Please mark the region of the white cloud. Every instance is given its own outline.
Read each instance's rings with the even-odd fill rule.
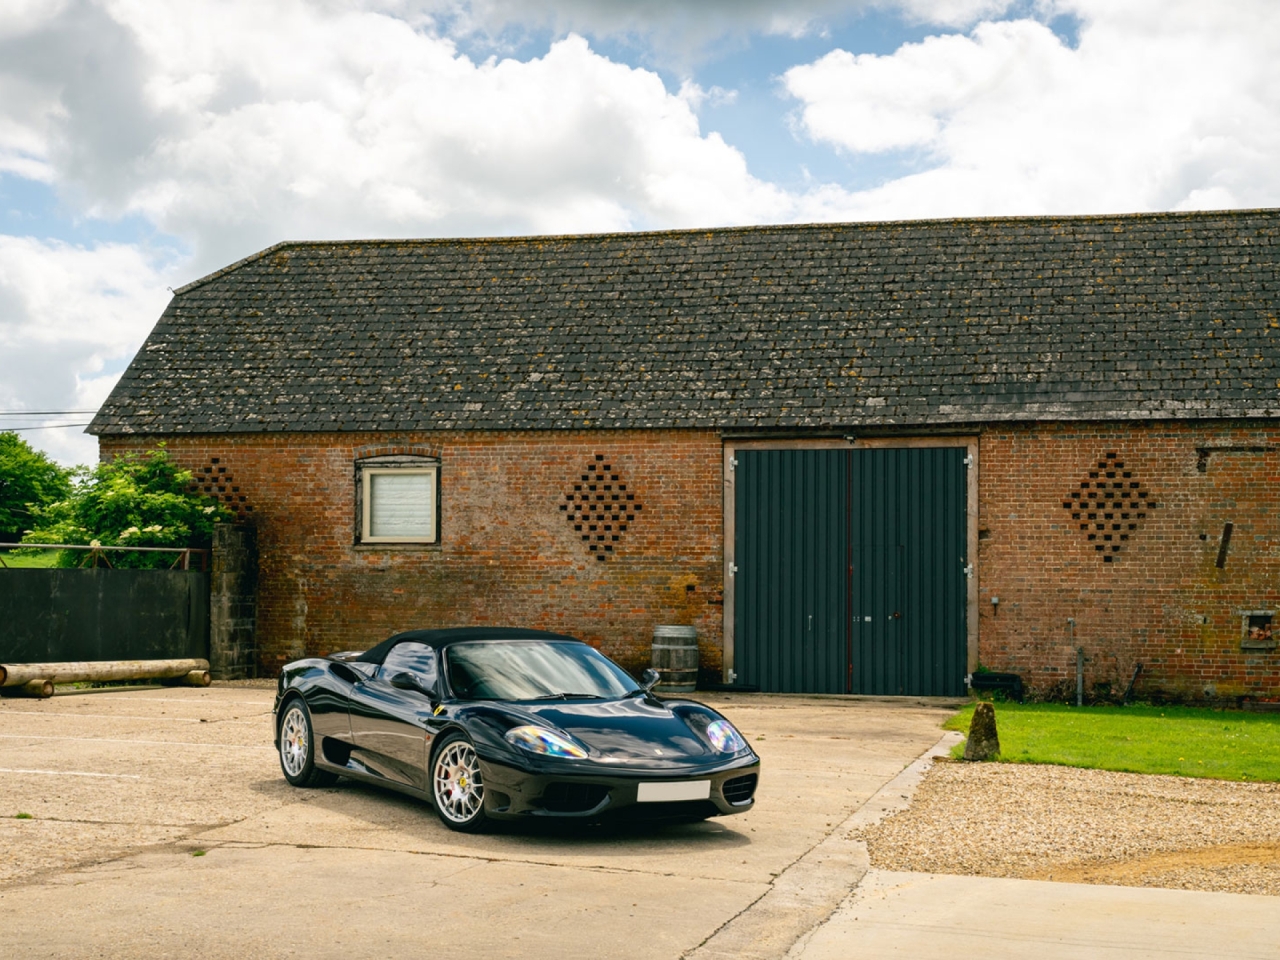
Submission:
[[[982,23],[969,34],[933,37],[885,56],[853,56],[841,50],[785,73],[785,89],[802,103],[798,124],[809,137],[855,155],[907,149],[918,154],[921,171],[859,194],[832,198],[830,208],[857,218],[1083,212],[1275,205],[1280,190],[1280,169],[1273,162],[1280,144],[1280,89],[1272,66],[1280,59],[1280,7],[1263,0],[1224,5],[1153,0],[1116,4],[1098,0],[1064,0],[1053,10],[1080,18],[1079,45],[1073,49],[1035,20]]]
[[[649,52],[656,60],[690,59],[714,41],[756,33],[798,37],[812,32],[832,17],[848,17],[878,4],[881,0],[796,0],[784,5],[772,0],[556,0],[388,0],[379,6],[402,13],[412,11],[427,17],[455,36],[488,35],[495,38],[508,30],[548,29],[560,32],[577,32],[597,36],[626,36],[649,39]],[[902,0],[920,5],[986,2],[982,0]],[[894,6],[899,0],[886,0]]]
[[[880,10],[891,16],[901,14],[913,22],[960,28],[1002,13],[1020,0],[793,0],[783,5],[774,0],[543,0],[368,0],[365,6],[406,15],[416,14],[454,37],[491,36],[496,42],[508,30],[548,29],[561,32],[579,32],[595,37],[626,37],[646,39],[647,54],[657,61],[690,60],[710,51],[714,43],[755,34],[798,37],[824,32],[832,22],[848,22],[869,11]]]
[[[53,0],[9,0],[0,16],[0,56],[13,65],[7,70],[0,66],[0,174],[13,174],[28,179],[47,182],[54,178],[54,170],[47,158],[50,147],[48,133],[61,111],[56,95],[42,79],[23,67],[35,64],[22,45],[29,36],[39,33],[64,15],[66,3]]]
[[[904,148],[945,148],[942,139],[960,115],[980,110],[984,121],[994,110],[1001,125],[1011,120],[1019,127],[1031,118],[1019,115],[1022,107],[1041,102],[1071,75],[1070,52],[1049,29],[1033,21],[983,24],[971,37],[955,34],[928,38],[920,43],[905,45],[892,55],[855,55],[837,49],[811,65],[794,67],[784,77],[788,93],[804,102],[803,125],[809,135],[853,152],[871,153]]]
[[[887,7],[899,7],[910,18],[923,23],[952,27],[965,27],[984,19],[996,17],[1015,5],[1016,0],[886,0],[881,5]]]
[[[97,409],[171,297],[162,278],[163,267],[132,246],[115,243],[89,248],[0,235],[0,356],[4,357],[0,389],[0,411]],[[28,441],[65,463],[96,461],[96,442],[77,427],[23,432]],[[32,418],[0,417],[5,426],[27,425]],[[33,421],[84,422],[89,417],[55,417]]]
[[[704,104],[716,107],[730,106],[738,100],[738,91],[714,85],[709,88],[704,88],[690,79],[684,79],[678,91],[677,96],[688,104],[691,110],[698,112]]]
[[[26,39],[26,70],[0,69],[0,75],[43,92],[30,100],[38,119],[19,124],[28,161],[47,164],[99,216],[140,213],[161,229],[192,242],[200,269],[209,269],[280,239],[600,230],[744,223],[784,216],[789,205],[784,193],[751,177],[741,153],[717,136],[701,134],[690,94],[669,93],[656,73],[609,61],[572,34],[537,59],[472,62],[446,40],[376,11],[324,8],[294,0],[268,4],[119,0],[108,8],[80,3]],[[83,64],[56,83],[39,66],[50,58]],[[110,50],[120,66],[104,84],[102,50]],[[713,88],[708,97],[732,96]]]

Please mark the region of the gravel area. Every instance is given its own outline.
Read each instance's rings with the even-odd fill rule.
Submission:
[[[930,770],[907,809],[863,833],[875,868],[897,870],[1280,895],[1280,784],[1231,782],[1166,776],[1152,776],[1052,766],[941,761]]]

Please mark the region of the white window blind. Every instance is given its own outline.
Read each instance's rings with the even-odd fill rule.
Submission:
[[[433,541],[435,537],[435,470],[369,470],[367,476],[367,537],[371,539],[405,539]]]

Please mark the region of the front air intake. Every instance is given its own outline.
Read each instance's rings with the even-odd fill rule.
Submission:
[[[587,784],[564,782],[554,782],[547,785],[541,801],[543,808],[550,812],[559,813],[578,813],[590,811],[599,806],[608,795],[609,787],[599,784]]]
[[[736,805],[745,803],[751,800],[757,785],[758,774],[750,774],[726,780],[721,787],[723,797],[728,803]]]

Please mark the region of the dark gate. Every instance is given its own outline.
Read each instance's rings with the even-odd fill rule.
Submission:
[[[954,695],[964,694],[967,589],[966,476],[963,447],[820,450],[739,450],[735,475],[735,568],[734,659],[738,682],[777,692]]]
[[[91,568],[87,569],[7,569],[0,572],[0,662],[16,663],[146,659],[208,658],[209,652],[209,574],[194,571]]]

